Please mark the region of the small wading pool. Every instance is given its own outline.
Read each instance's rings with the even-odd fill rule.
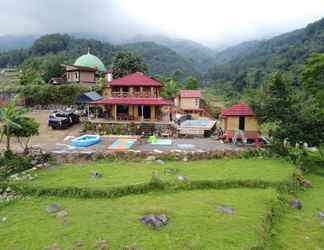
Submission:
[[[79,147],[87,147],[98,143],[102,140],[101,139],[99,135],[84,135],[77,138],[71,140],[71,144],[74,146]]]

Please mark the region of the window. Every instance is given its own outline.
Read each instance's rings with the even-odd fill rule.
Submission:
[[[199,104],[199,98],[196,98],[195,101],[195,105],[198,106]]]

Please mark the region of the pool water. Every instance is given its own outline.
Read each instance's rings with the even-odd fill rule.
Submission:
[[[209,125],[209,121],[207,120],[186,120],[188,121],[184,121],[181,125],[182,126],[207,126]]]

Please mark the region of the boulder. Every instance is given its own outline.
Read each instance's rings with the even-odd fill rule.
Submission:
[[[302,208],[302,202],[300,200],[294,199],[295,200],[290,200],[289,203],[289,205],[291,208],[300,209]]]
[[[231,215],[235,213],[235,209],[231,207],[228,207],[223,205],[219,205],[217,208],[217,209],[219,212],[227,214],[231,214]]]
[[[156,164],[163,165],[165,162],[162,160],[159,159],[155,161]]]
[[[106,250],[110,249],[108,247],[108,242],[106,240],[98,239],[100,240],[96,240],[95,245],[96,249]]]
[[[95,172],[91,172],[91,177],[96,178],[101,178],[102,176],[103,175],[98,172],[94,171]]]
[[[155,161],[156,159],[157,158],[153,155],[148,156],[145,160],[146,161]]]
[[[178,169],[176,168],[165,168],[164,170],[164,174],[167,175],[171,175],[178,172]]]
[[[147,215],[143,216],[140,220],[143,224],[150,226],[154,229],[157,229],[165,225],[167,225],[168,221],[169,221],[168,217],[164,214],[158,215],[154,215],[150,214],[152,215]]]
[[[304,180],[303,183],[302,183],[305,188],[311,188],[312,187],[312,183],[308,180]]]
[[[63,210],[56,213],[56,218],[61,219],[63,219],[68,216],[68,212],[65,210]]]
[[[324,219],[324,211],[320,211],[319,213],[318,211],[317,217],[322,220]]]
[[[184,176],[180,175],[179,174],[176,178],[177,181],[182,182],[187,181],[187,178]]]
[[[54,203],[49,205],[48,205],[46,209],[47,212],[50,213],[56,213],[60,211],[61,209],[61,208],[58,204]]]

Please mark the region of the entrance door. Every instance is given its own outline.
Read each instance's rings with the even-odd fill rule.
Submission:
[[[241,117],[243,116],[239,117],[239,129],[243,131],[245,130],[245,117]]]
[[[143,118],[146,119],[151,119],[151,107],[149,106],[138,106],[138,115],[141,119],[142,117],[142,110],[143,112]]]

